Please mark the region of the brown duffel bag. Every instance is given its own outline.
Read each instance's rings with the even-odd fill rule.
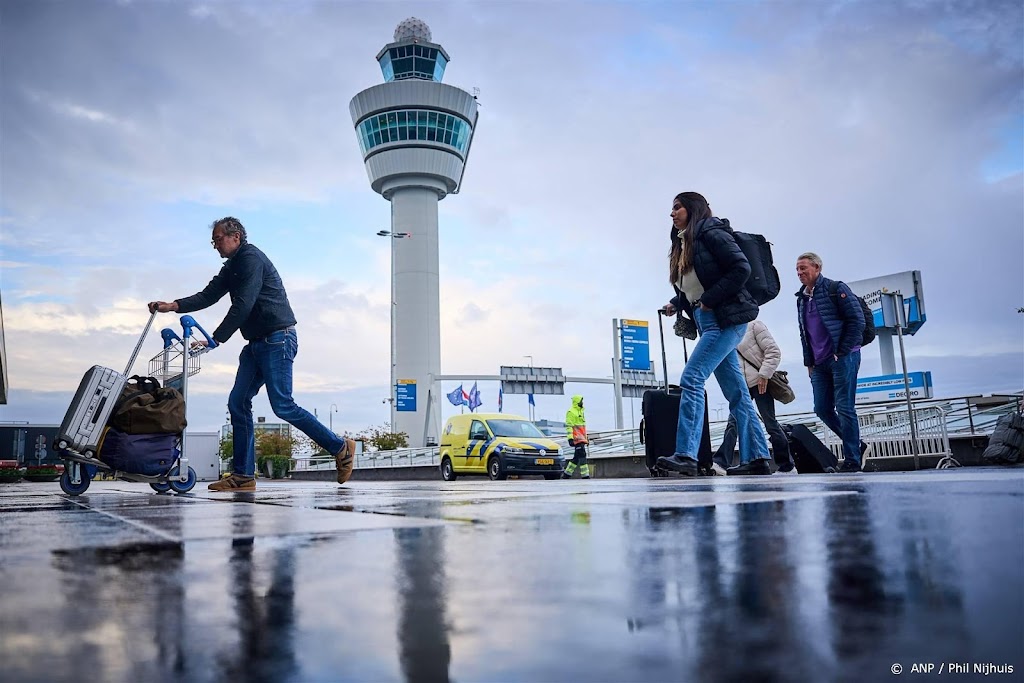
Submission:
[[[161,386],[156,378],[133,376],[128,381],[109,421],[109,426],[127,434],[146,434],[179,433],[186,428],[185,400],[178,390]]]

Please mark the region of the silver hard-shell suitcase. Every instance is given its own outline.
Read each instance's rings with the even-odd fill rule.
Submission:
[[[88,457],[95,457],[106,425],[127,381],[127,376],[133,365],[154,319],[155,312],[150,318],[129,361],[124,373],[100,366],[94,366],[86,372],[63,420],[54,443],[58,451],[67,449]]]
[[[57,437],[57,446],[61,449],[70,449],[88,457],[95,457],[103,431],[116,403],[126,385],[126,376],[112,369],[94,365],[83,377],[72,402],[61,424]]]

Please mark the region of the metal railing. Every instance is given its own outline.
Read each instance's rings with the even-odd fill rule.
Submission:
[[[883,412],[873,411],[858,415],[861,440],[869,446],[864,455],[865,462],[872,459],[911,456],[937,456],[945,458],[951,454],[945,410],[937,405],[914,409],[913,418],[916,422],[917,447],[915,451],[910,418],[907,410],[894,407]],[[841,439],[830,430],[824,428],[824,443],[839,459],[843,459]]]
[[[989,435],[999,417],[1019,407],[1024,399],[1023,392],[999,397],[1007,400],[1001,404],[989,397],[980,406],[974,396],[915,401],[914,413],[917,420],[919,455],[940,456],[948,460],[950,435]],[[865,459],[896,457],[913,455],[907,411],[904,403],[861,405],[857,407],[862,438],[869,446]],[[356,458],[355,469],[439,465],[439,447],[426,447],[360,453]],[[644,448],[636,428],[594,432],[590,434],[589,456],[597,458],[644,454]],[[777,415],[781,424],[803,424],[842,459],[841,444],[838,438],[824,426],[812,411]],[[334,459],[329,456],[293,457],[296,462],[296,470],[335,470]],[[710,433],[713,450],[720,446],[727,423],[726,419],[710,422]],[[571,455],[571,450],[565,437],[552,437],[564,454]]]

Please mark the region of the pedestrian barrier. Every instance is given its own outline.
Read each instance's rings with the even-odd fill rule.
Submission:
[[[864,462],[874,459],[914,456],[911,422],[906,409],[893,408],[882,412],[867,412],[859,415],[860,437],[869,447],[864,456]],[[948,458],[951,453],[945,411],[936,405],[913,409],[913,414],[917,435],[918,456]],[[830,430],[823,428],[824,442],[839,459],[843,459],[841,439]]]
[[[1008,403],[972,410],[970,399],[975,397],[958,397],[933,400],[914,409],[917,422],[919,456],[940,457],[940,468],[956,462],[952,460],[949,434],[989,434],[997,419],[1022,401],[1020,393],[1006,396]],[[861,437],[868,445],[865,460],[914,456],[910,426],[905,405],[895,405],[857,406]],[[356,458],[355,469],[439,465],[439,450],[436,446],[361,453]],[[597,458],[627,455],[643,456],[644,452],[635,428],[590,433],[589,457]],[[780,422],[786,424],[804,424],[842,460],[841,441],[811,412],[778,415]],[[335,470],[335,464],[332,456],[294,457],[298,470]],[[720,444],[726,424],[726,420],[717,420],[710,424],[713,449]],[[565,453],[571,453],[567,440],[563,437],[553,436]]]

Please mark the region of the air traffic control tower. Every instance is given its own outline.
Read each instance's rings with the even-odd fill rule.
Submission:
[[[429,27],[420,19],[408,18],[397,26],[393,40],[376,55],[386,82],[359,92],[350,103],[350,110],[372,189],[391,202],[391,230],[380,233],[389,238],[392,250],[391,421],[394,431],[407,432],[412,447],[436,444],[441,430],[440,385],[435,378],[440,375],[438,202],[448,194],[459,192],[478,115],[477,101],[472,94],[441,82],[450,57],[441,45],[433,43]]]

